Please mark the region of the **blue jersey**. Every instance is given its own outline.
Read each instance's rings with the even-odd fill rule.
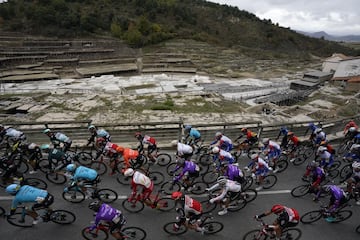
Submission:
[[[97,171],[93,169],[82,166],[78,166],[80,167],[77,167],[73,176],[73,180],[78,181],[76,180],[84,179],[90,181],[95,180],[98,175]]]
[[[195,129],[192,128],[190,131],[189,136],[195,139],[197,139],[201,137],[201,135],[199,131]]]
[[[18,192],[17,192],[15,197],[12,202],[11,209],[16,209],[17,206],[22,203],[27,203],[31,202],[38,203],[42,202],[48,194],[49,193],[45,190],[39,189],[31,186],[25,185],[21,187],[20,188]]]

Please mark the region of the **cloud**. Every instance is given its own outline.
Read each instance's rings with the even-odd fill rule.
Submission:
[[[337,35],[348,35],[346,34],[360,35],[360,0],[315,0],[311,1],[305,0],[250,0],[213,0],[211,1],[232,6],[237,6],[240,10],[244,10],[253,13],[261,19],[271,19],[272,23],[277,23],[281,26],[285,27],[289,27],[294,30],[300,30],[309,32],[324,31],[330,34]]]

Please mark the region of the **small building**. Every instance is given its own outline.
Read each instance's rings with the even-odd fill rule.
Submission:
[[[290,89],[297,90],[309,90],[313,89],[314,90],[317,88],[326,81],[331,79],[333,75],[334,74],[326,72],[318,71],[312,71],[304,74],[302,79],[291,82],[290,87]]]
[[[359,79],[360,75],[360,57],[353,57],[348,59],[340,61],[332,79],[331,78],[331,83],[337,86],[340,86],[350,91],[358,91],[359,88],[360,90],[360,83]]]
[[[351,58],[343,54],[339,53],[334,53],[332,56],[326,59],[325,60],[322,65],[322,70],[323,72],[334,73],[336,70],[340,62],[340,61],[345,60]]]

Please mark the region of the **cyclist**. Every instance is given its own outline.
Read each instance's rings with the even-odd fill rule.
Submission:
[[[10,147],[14,144],[19,141],[21,142],[25,142],[26,140],[26,135],[22,132],[14,128],[10,127],[6,128],[2,125],[0,125],[0,138],[4,139],[9,143]]]
[[[222,132],[216,132],[215,136],[215,140],[209,144],[211,145],[215,145],[221,149],[225,150],[225,151],[229,152],[233,149],[233,145],[231,139],[224,135],[223,134]]]
[[[279,169],[276,165],[277,160],[281,154],[281,150],[280,146],[276,142],[272,141],[268,138],[264,138],[262,141],[263,145],[264,143],[263,151],[266,156],[267,156],[267,160],[269,164],[275,166],[275,168],[273,172],[276,173]]]
[[[34,219],[33,224],[37,224],[45,220],[37,214],[36,210],[42,208],[49,210],[50,205],[54,202],[54,196],[49,193],[45,190],[40,189],[27,185],[20,186],[19,184],[11,184],[6,187],[6,192],[11,195],[15,196],[12,201],[10,215],[12,215],[15,213],[17,206],[23,203],[34,203],[29,210],[27,208],[27,213]]]
[[[106,140],[105,138],[100,137],[96,139],[96,145],[98,149],[98,150],[94,159],[96,160],[97,159],[102,155],[109,157],[110,163],[110,165],[112,172],[109,174],[112,175],[116,173],[116,161],[115,161],[124,150],[123,151],[124,148],[118,145]],[[127,167],[129,166],[128,161],[125,161]]]
[[[121,171],[125,171],[125,170],[130,167],[139,168],[143,165],[143,159],[137,150],[134,150],[130,148],[125,148],[119,147],[117,150],[122,157],[123,157],[125,165],[124,169]],[[130,163],[131,160],[134,160],[134,164],[133,165],[131,164]]]
[[[241,130],[242,134],[237,138],[235,139],[235,143],[236,142],[244,136],[246,136],[246,137],[240,144],[240,145],[244,143],[245,143],[251,146],[255,144],[258,140],[258,138],[257,133],[254,132],[246,128],[242,128]]]
[[[282,233],[285,228],[293,227],[297,226],[299,222],[300,216],[297,210],[296,209],[287,207],[283,205],[278,204],[274,204],[276,205],[273,205],[270,211],[265,211],[267,212],[255,216],[255,219],[260,219],[271,214],[273,214],[277,215],[277,216],[276,220],[272,223],[274,224],[268,227],[273,229],[275,232],[276,240],[280,240],[281,238]]]
[[[336,151],[334,147],[326,140],[327,141],[322,141],[319,146],[321,146],[326,147],[328,152],[334,155],[335,155]]]
[[[283,135],[282,140],[280,146],[282,148],[286,149],[288,145],[288,138],[289,134],[288,136],[289,131],[286,126],[282,126],[279,131],[278,135],[276,139],[277,140],[279,139],[281,135]]]
[[[230,164],[234,163],[235,161],[234,157],[228,152],[219,148],[219,147],[216,146],[212,149],[214,165],[215,163],[217,171],[220,167],[220,165],[222,162],[226,162]],[[216,163],[218,159],[219,164],[216,164]]]
[[[181,158],[177,160],[177,165],[173,171],[174,172],[175,172],[180,168],[182,168],[182,170],[180,174],[178,176],[174,177],[173,181],[176,182],[182,180],[184,183],[187,189],[187,191],[191,191],[192,190],[191,181],[192,180],[200,176],[200,169],[198,165],[192,161],[183,159],[184,158]]]
[[[334,215],[334,214],[341,206],[347,202],[348,198],[346,193],[339,187],[335,185],[326,185],[321,188],[321,190],[318,194],[319,195],[321,191],[326,192],[330,194],[330,197],[328,205],[326,209],[328,217],[324,219],[328,222],[332,222],[335,220]]]
[[[355,127],[354,128],[357,132],[359,128],[357,124],[352,120],[350,120],[346,125],[343,131],[343,134],[347,137],[348,134],[351,127]]]
[[[351,140],[353,144],[354,143],[359,143],[360,133],[355,127],[350,127],[347,134],[347,139]]]
[[[322,128],[318,128],[315,130],[315,134],[313,139],[315,144],[318,146],[322,141],[326,141],[326,135]]]
[[[203,233],[204,229],[199,226],[198,221],[200,221],[200,219],[202,215],[202,206],[200,202],[181,192],[173,192],[171,196],[174,201],[175,199],[176,210],[180,215],[179,222],[174,224],[174,229],[175,231],[179,230],[180,226],[184,223],[188,228],[193,229],[199,232]]]
[[[91,134],[90,138],[88,140],[87,146],[88,145],[93,142],[95,143],[96,138],[103,138],[107,141],[111,141],[111,137],[109,133],[104,129],[99,129],[94,125],[90,125],[89,124],[88,129]]]
[[[356,189],[360,190],[360,162],[356,161],[355,160],[352,164],[352,169],[353,171],[351,176],[346,180],[347,186],[347,190],[351,195],[353,194],[353,190]],[[360,205],[360,199],[355,199],[357,205]],[[354,196],[357,197],[359,196]]]
[[[140,153],[143,152],[145,143],[147,146],[147,156],[152,162],[156,163],[157,161],[156,157],[153,154],[157,152],[157,148],[156,139],[147,135],[145,135],[143,136],[140,132],[136,132],[135,135],[135,137],[139,142],[138,150]]]
[[[211,187],[206,189],[208,191],[212,191],[216,189],[221,188],[219,194],[215,197],[210,199],[209,201],[212,205],[215,202],[219,202],[224,210],[219,211],[217,214],[221,216],[227,214],[227,210],[229,206],[231,199],[233,199],[240,194],[241,190],[241,185],[237,182],[230,180],[223,176],[222,176],[217,179],[217,183],[212,186]]]
[[[41,150],[48,154],[49,170],[52,171],[56,171],[63,168],[65,166],[66,166],[71,163],[71,160],[68,155],[61,150],[56,148],[51,148],[49,144],[44,144],[40,146],[40,148]]]
[[[89,204],[88,207],[95,212],[95,219],[94,223],[90,226],[88,227],[88,231],[91,231],[95,229],[101,221],[102,221],[109,225],[110,227],[110,232],[111,234],[114,238],[119,240],[123,238],[121,234],[121,228],[126,224],[126,220],[124,216],[121,211],[115,208],[114,208],[107,204],[99,202],[100,201],[94,201]]]
[[[49,137],[51,142],[54,146],[55,148],[59,148],[61,143],[62,144],[63,144],[62,150],[63,152],[67,152],[70,148],[71,147],[72,141],[69,137],[64,134],[60,132],[55,132],[57,133],[52,132],[51,129],[48,128],[43,131],[44,135],[45,134]]]
[[[0,157],[0,168],[2,169],[1,172],[1,180],[3,185],[7,185],[9,183],[13,182],[13,177],[19,178],[22,174],[21,173],[17,171],[17,166],[14,161],[15,159],[7,157],[8,156],[4,156]]]
[[[81,187],[82,192],[86,193],[86,198],[90,198],[92,196],[92,192],[89,190],[87,186],[91,185],[92,186],[96,186],[96,184],[100,181],[99,176],[96,170],[83,166],[78,166],[75,164],[70,164],[66,166],[66,171],[70,174],[71,174],[70,178],[72,181],[70,189],[73,186],[77,186]],[[64,190],[66,191],[69,189],[67,188]]]
[[[243,172],[242,171],[237,165],[238,164],[229,164],[225,162],[222,162],[221,165],[221,173],[230,180],[236,181],[237,182],[241,184],[245,181]]]
[[[24,151],[27,152],[28,157],[28,161],[34,170],[29,171],[29,174],[32,174],[37,173],[37,169],[39,168],[39,161],[43,158],[42,153],[40,148],[37,144],[33,143],[22,143],[21,146]]]
[[[317,128],[319,128],[318,126],[313,123],[310,123],[309,122],[308,127],[304,135],[306,135],[309,130],[311,131],[310,135],[309,140],[312,140],[312,142],[315,136],[315,132]]]
[[[142,192],[139,199],[149,206],[153,208],[155,207],[150,199],[150,196],[153,190],[154,186],[154,184],[152,180],[147,176],[141,172],[139,171],[134,171],[134,169],[130,168],[129,168],[125,170],[124,175],[126,177],[132,177],[131,184],[132,189],[132,193],[128,200],[130,202],[134,200],[137,194],[137,188],[138,186],[142,187]]]
[[[201,140],[201,134],[198,130],[194,128],[190,125],[185,125],[184,128],[184,134],[186,135],[184,139],[186,143],[192,146],[196,147],[197,146],[198,148],[197,142],[198,144]]]
[[[288,139],[287,148],[289,150],[289,154],[290,162],[294,162],[296,158],[296,150],[300,143],[299,139],[294,133],[289,131],[287,134]]]
[[[252,176],[253,178],[257,178],[256,184],[260,185],[254,190],[259,191],[263,189],[262,184],[264,179],[268,174],[269,171],[273,169],[270,167],[269,167],[268,163],[257,154],[253,154],[251,155],[252,165],[253,163],[252,170]]]
[[[320,146],[317,151],[317,154],[320,160],[320,167],[324,168],[326,170],[330,168],[334,161],[334,155],[329,152],[328,151],[326,147],[322,146]]]
[[[316,195],[313,199],[315,201],[317,201],[320,195],[317,195],[318,194],[320,189],[320,185],[325,179],[325,173],[323,169],[324,168],[319,167],[318,163],[314,161],[312,161],[307,165],[305,174],[303,176],[304,181],[311,173],[311,186],[310,188]]]
[[[173,140],[171,143],[172,148],[173,147],[176,147],[177,153],[176,151],[176,156],[178,156],[180,158],[185,158],[183,159],[189,160],[193,154],[193,150],[192,146],[191,146],[187,144],[181,143],[177,140]]]

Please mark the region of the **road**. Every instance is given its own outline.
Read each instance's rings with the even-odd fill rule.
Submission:
[[[119,195],[119,199],[112,205],[123,211],[127,219],[127,226],[139,226],[146,230],[148,235],[147,239],[153,240],[157,239],[192,240],[196,238],[212,240],[218,239],[235,240],[241,239],[246,232],[258,228],[258,223],[253,220],[253,216],[271,208],[273,204],[280,203],[297,209],[302,214],[319,208],[319,204],[312,201],[310,195],[299,198],[295,198],[291,196],[290,191],[292,188],[302,183],[301,178],[305,168],[305,164],[300,166],[293,166],[291,163],[285,172],[277,174],[278,178],[278,182],[272,189],[260,191],[257,199],[238,212],[228,214],[224,216],[219,216],[214,211],[214,216],[215,220],[223,222],[225,226],[223,231],[213,236],[203,236],[199,233],[189,231],[183,235],[178,237],[170,236],[164,232],[162,228],[165,223],[173,221],[176,215],[175,212],[164,213],[150,208],[145,208],[142,212],[135,214],[129,213],[122,209],[121,203],[126,196],[130,193],[130,188],[119,184],[114,177],[107,174],[103,176],[100,186],[115,189]],[[41,223],[29,229],[25,229],[14,227],[7,223],[5,219],[0,219],[0,233],[1,239],[23,240],[46,239],[59,240],[68,239],[72,240],[81,239],[81,229],[89,225],[89,222],[93,220],[92,212],[86,207],[91,200],[86,200],[79,204],[72,204],[64,201],[61,196],[63,186],[59,186],[49,183],[48,189],[55,197],[54,208],[71,210],[76,214],[77,218],[76,222],[70,225],[64,226],[58,225],[54,223]],[[355,229],[360,223],[360,206],[355,205],[352,200],[353,205],[349,208],[354,212],[351,218],[342,223],[334,224],[328,223],[322,219],[315,223],[309,225],[305,225],[301,223],[297,226],[302,230],[302,239],[333,240],[338,240],[359,239],[359,234],[355,233]],[[0,205],[8,210],[10,206],[10,197],[4,191],[0,191]],[[244,157],[239,164],[244,167],[248,161]],[[274,220],[274,216],[269,216],[264,219],[269,223]],[[31,176],[43,178],[42,173],[38,173]],[[160,169],[162,167],[155,166]]]

